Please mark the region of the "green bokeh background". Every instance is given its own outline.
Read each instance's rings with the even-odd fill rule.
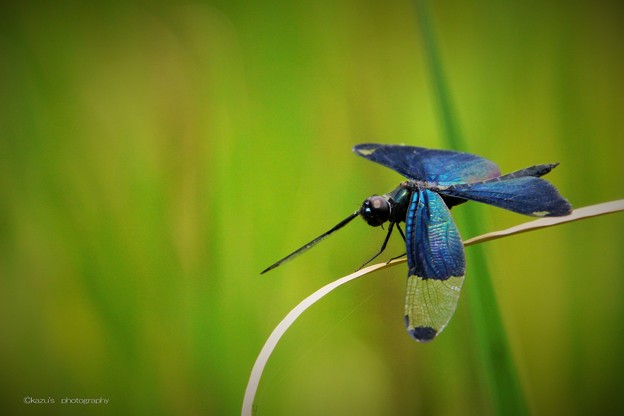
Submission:
[[[251,367],[266,338],[286,313],[313,290],[352,271],[377,250],[385,233],[358,220],[306,255],[261,278],[258,271],[346,217],[368,195],[390,191],[402,177],[351,154],[352,145],[368,141],[446,148],[415,7],[408,1],[335,1],[331,2],[243,1],[169,2],[28,2],[0,7],[0,387],[1,414],[238,414]],[[624,12],[618,1],[490,2],[437,2],[431,5],[431,18],[457,118],[469,151],[498,162],[504,173],[537,163],[562,162],[548,177],[576,207],[622,198],[624,191]],[[256,399],[258,415],[319,415],[490,414],[492,409],[475,350],[471,321],[464,297],[446,331],[434,343],[419,345],[407,336],[402,322],[405,270],[401,267],[371,275],[338,290],[306,313],[286,335],[269,362]],[[624,216],[616,214],[486,243],[485,251],[509,343],[530,410],[537,415],[623,413],[624,333]],[[496,230],[523,222],[528,218],[481,205],[482,230]],[[63,397],[109,398],[109,405],[59,405]],[[23,397],[55,398],[55,405],[23,405]],[[468,260],[466,286],[480,276]],[[400,255],[402,242],[396,237],[387,250]],[[452,210],[462,230],[462,206]]]

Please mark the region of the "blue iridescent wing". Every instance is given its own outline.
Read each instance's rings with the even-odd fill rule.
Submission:
[[[444,185],[471,182],[482,181],[500,176],[499,168],[495,163],[479,156],[466,153],[400,145],[366,144],[358,144],[352,149],[355,153],[367,159],[392,169],[406,177],[414,180],[435,182]]]
[[[465,271],[465,256],[462,240],[448,209],[440,195],[427,189],[414,191],[409,207],[406,220],[406,241],[409,266],[405,310],[405,324],[410,335],[419,342],[426,342],[432,340],[444,329],[454,312],[457,305]]]
[[[563,197],[553,185],[543,179],[531,176],[519,177],[513,177],[507,175],[496,180],[479,183],[455,185],[445,189],[440,189],[439,192],[446,195],[485,203],[521,214],[540,217],[549,216],[564,216],[570,214],[572,210],[570,203]]]

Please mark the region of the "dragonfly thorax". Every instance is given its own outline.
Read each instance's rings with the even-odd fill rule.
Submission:
[[[388,221],[391,214],[391,205],[387,199],[381,196],[374,195],[365,200],[360,208],[359,213],[362,218],[371,226],[379,226]]]

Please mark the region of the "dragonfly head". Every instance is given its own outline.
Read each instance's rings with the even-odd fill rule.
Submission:
[[[374,195],[365,200],[360,208],[359,213],[362,218],[371,226],[379,226],[388,221],[391,213],[391,206],[388,200],[381,196]]]

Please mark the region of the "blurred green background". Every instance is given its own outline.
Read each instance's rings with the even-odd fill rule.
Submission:
[[[311,252],[267,275],[258,276],[262,269],[349,215],[368,195],[390,191],[403,178],[350,153],[353,144],[369,141],[446,148],[416,10],[410,1],[337,1],[329,2],[248,1],[160,2],[24,2],[0,7],[0,411],[4,414],[238,414],[251,367],[266,338],[286,313],[313,290],[352,271],[377,250],[385,233],[357,220]],[[562,162],[548,177],[576,207],[622,198],[624,139],[624,14],[619,1],[516,2],[482,1],[432,3],[431,19],[457,117],[469,151],[496,161],[504,173],[537,163]],[[256,400],[258,415],[316,415],[491,414],[492,406],[483,383],[464,295],[448,328],[435,342],[421,346],[407,337],[402,320],[406,272],[404,266],[377,273],[339,289],[303,315],[278,346],[267,367]],[[624,333],[624,216],[616,214],[486,243],[485,250],[507,335],[530,410],[537,415],[623,413]],[[479,205],[485,231],[501,229],[529,219],[494,208]],[[109,398],[109,405],[59,405],[63,397]],[[24,396],[57,400],[55,405],[22,404]],[[399,255],[404,247],[397,236],[388,247],[389,255]],[[469,247],[466,287],[480,275],[471,268]],[[462,206],[452,210],[462,230]]]

